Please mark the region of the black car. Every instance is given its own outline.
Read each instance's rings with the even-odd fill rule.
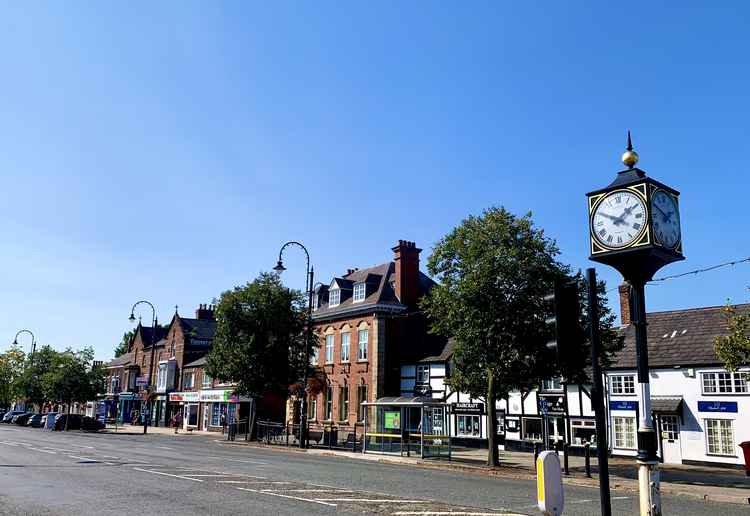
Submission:
[[[12,424],[13,423],[20,426],[24,426],[30,417],[34,415],[33,413],[24,413],[14,417],[12,420]]]
[[[78,414],[59,414],[56,419],[53,429],[58,431],[69,430],[80,430],[82,422],[82,416]]]
[[[105,425],[100,421],[90,417],[86,416],[82,418],[81,425],[81,430],[94,432],[105,429]]]
[[[35,428],[40,428],[42,425],[42,421],[43,415],[41,414],[33,414],[32,416],[28,418],[26,425],[27,426]]]

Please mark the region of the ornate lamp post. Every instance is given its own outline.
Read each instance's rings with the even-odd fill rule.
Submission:
[[[135,308],[140,304],[146,304],[152,308],[152,317],[151,346],[151,356],[148,377],[148,383],[146,387],[147,391],[146,408],[147,412],[144,415],[143,434],[147,434],[147,429],[150,419],[152,410],[151,397],[151,392],[153,388],[152,377],[153,377],[152,373],[154,364],[155,352],[155,339],[157,322],[155,307],[148,301],[142,300],[135,303],[131,309],[131,313],[128,320],[133,324],[136,320],[134,313]]]
[[[307,316],[307,325],[305,337],[305,358],[302,375],[302,393],[300,411],[300,437],[299,444],[300,448],[305,448],[307,441],[307,371],[310,353],[309,344],[311,339],[312,329],[312,309],[314,277],[314,271],[310,264],[310,259],[308,251],[304,245],[296,241],[289,241],[282,246],[279,252],[277,264],[273,269],[280,274],[287,269],[283,265],[282,255],[285,249],[289,246],[296,246],[300,248],[304,251],[306,258],[306,288],[308,297]]]
[[[36,346],[36,342],[34,334],[30,330],[26,329],[21,329],[23,330],[18,331],[14,338],[13,345],[18,345],[17,339],[20,334],[26,333],[30,335],[32,340],[31,347],[31,352],[29,356],[29,362],[28,367],[33,367],[33,362],[35,351]]]

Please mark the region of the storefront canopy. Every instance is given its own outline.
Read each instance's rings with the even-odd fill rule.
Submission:
[[[411,406],[434,405],[447,405],[439,399],[423,396],[417,396],[415,397],[383,397],[373,402],[369,402],[363,403],[363,405],[374,406]]]
[[[651,404],[652,412],[657,413],[680,414],[683,401],[683,397],[657,396],[651,396]]]

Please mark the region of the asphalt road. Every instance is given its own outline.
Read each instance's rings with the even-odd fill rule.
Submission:
[[[411,515],[536,514],[535,485],[532,481],[487,477],[482,475],[290,452],[282,450],[228,445],[217,439],[194,436],[99,434],[48,432],[0,424],[0,515],[175,515],[281,515],[350,513]],[[697,515],[748,515],[748,507],[700,502],[689,498],[666,496],[663,501],[664,514]],[[566,486],[566,514],[599,515],[598,491],[590,488]],[[637,498],[633,493],[613,491],[613,514],[637,515]]]

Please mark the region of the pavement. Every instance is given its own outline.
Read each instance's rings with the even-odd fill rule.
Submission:
[[[393,463],[348,456],[327,456],[325,451],[300,452],[288,449],[226,443],[220,434],[174,434],[151,428],[145,437],[138,429],[104,433],[52,432],[0,424],[0,515],[116,514],[203,515],[337,514],[461,515],[536,514],[535,483],[518,469],[519,477],[491,475],[475,467],[446,468],[407,463]],[[748,515],[748,506],[699,500],[686,496],[665,494],[663,501],[664,514],[711,515]],[[599,515],[598,490],[589,485],[566,485],[566,514]],[[612,490],[613,515],[637,514],[637,496],[625,490]]]

